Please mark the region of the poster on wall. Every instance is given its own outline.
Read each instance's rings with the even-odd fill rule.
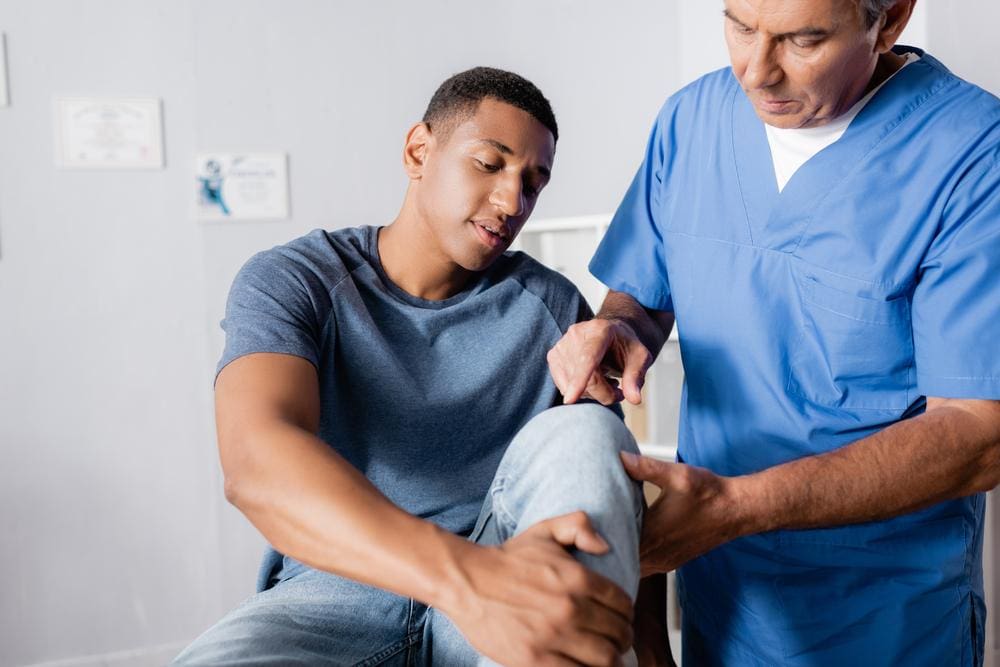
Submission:
[[[0,108],[9,106],[10,101],[7,72],[6,43],[4,31],[0,31]]]
[[[163,152],[161,106],[160,100],[155,98],[101,97],[58,97],[55,102],[56,126],[56,165],[63,168],[154,169],[163,167]]]
[[[289,211],[287,155],[283,153],[207,153],[196,156],[197,220],[259,220],[266,219],[279,220],[288,218]]]

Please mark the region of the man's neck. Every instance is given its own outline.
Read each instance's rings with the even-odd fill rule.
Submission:
[[[433,236],[421,219],[407,215],[405,209],[393,222],[379,231],[377,244],[380,262],[384,271],[391,281],[410,295],[429,300],[443,300],[458,293],[467,286],[473,273],[449,260],[433,240]]]
[[[891,51],[888,51],[878,57],[872,76],[868,84],[859,99],[863,97],[883,83],[900,69],[901,69],[906,62],[906,58]]]

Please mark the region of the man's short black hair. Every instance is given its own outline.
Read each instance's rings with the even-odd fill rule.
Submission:
[[[442,83],[432,97],[422,119],[433,131],[440,129],[446,137],[452,128],[452,124],[473,115],[483,98],[492,98],[516,107],[532,115],[552,133],[554,141],[558,141],[558,127],[550,103],[536,86],[526,79],[512,72],[489,67],[475,67],[452,76]]]

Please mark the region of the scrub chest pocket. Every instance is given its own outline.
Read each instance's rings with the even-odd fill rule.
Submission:
[[[799,289],[801,316],[795,343],[790,354],[787,390],[816,404],[827,407],[903,411],[909,406],[914,378],[914,355],[909,296],[905,294],[891,299],[879,299],[829,286],[812,275],[800,275],[796,278]]]

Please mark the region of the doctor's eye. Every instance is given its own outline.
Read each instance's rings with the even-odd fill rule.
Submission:
[[[791,40],[794,45],[799,48],[806,49],[812,48],[817,46],[824,40],[821,38],[814,38],[798,38]]]

